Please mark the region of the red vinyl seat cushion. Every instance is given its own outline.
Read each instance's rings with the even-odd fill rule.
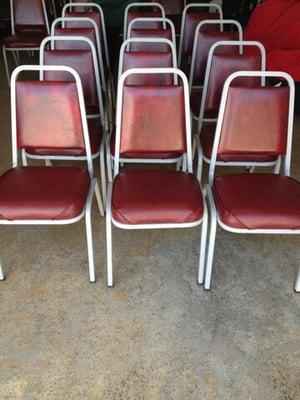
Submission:
[[[0,176],[0,220],[56,220],[71,219],[80,215],[84,209],[86,200],[90,185],[90,179],[88,171],[84,169],[72,167],[18,167],[9,170]]]
[[[165,170],[138,170],[125,172],[118,175],[113,183],[112,202],[112,215],[114,220],[120,223],[127,224],[148,224],[171,223],[189,223],[199,221],[203,215],[203,203],[201,190],[198,181],[192,174],[181,172]]]
[[[213,185],[213,193],[220,219],[225,224],[231,227],[241,229],[300,229],[300,182],[292,178],[273,174],[235,174],[216,178]]]
[[[34,32],[30,32],[28,33],[21,33],[9,36],[5,38],[4,37],[3,43],[6,48],[39,48],[40,44],[43,39],[47,34],[48,33]]]

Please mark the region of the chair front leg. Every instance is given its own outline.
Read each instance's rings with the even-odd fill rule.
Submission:
[[[99,210],[101,217],[104,217],[104,209],[103,202],[101,196],[99,185],[97,181],[96,180],[95,189],[95,193]]]
[[[212,269],[215,243],[217,226],[217,214],[213,197],[210,187],[207,184],[207,194],[210,211],[210,232],[209,237],[208,250],[206,266],[204,285],[204,290],[209,290],[211,286]]]
[[[112,161],[110,149],[110,135],[108,135],[106,141],[106,161],[107,169],[108,181],[110,184],[113,180],[112,171]]]
[[[88,256],[89,272],[90,282],[94,282],[96,281],[94,265],[94,261],[93,244],[92,236],[91,215],[91,210],[92,202],[95,190],[96,181],[94,177],[91,183],[90,190],[87,198],[86,207],[85,218],[86,228],[87,244],[88,252]]]
[[[299,267],[298,274],[296,280],[295,288],[295,292],[300,293],[300,269]]]
[[[1,262],[0,263],[0,281],[3,281],[5,278],[5,276],[3,268]]]
[[[10,86],[10,75],[8,65],[7,54],[5,46],[3,45],[2,49],[3,53],[3,56],[5,68],[6,74],[8,85],[9,88]]]
[[[111,202],[112,188],[112,184],[109,184],[108,189],[107,201],[106,210],[106,228],[107,260],[107,281],[108,287],[112,287],[113,285],[113,275],[112,254],[112,230],[111,209]]]
[[[200,252],[199,257],[198,278],[198,282],[201,286],[202,285],[204,281],[205,262],[206,248],[207,233],[208,225],[208,213],[206,201],[205,197],[203,195],[204,207],[203,217],[201,233]]]
[[[101,179],[102,191],[103,199],[104,207],[106,202],[106,198],[107,192],[106,194],[107,188],[106,180],[105,161],[105,136],[102,140],[100,150],[100,171]]]
[[[200,139],[198,135],[195,140],[196,140],[197,150],[198,159],[197,160],[197,175],[196,175],[199,182],[201,183],[202,178],[203,160],[203,152],[202,147],[200,143]]]

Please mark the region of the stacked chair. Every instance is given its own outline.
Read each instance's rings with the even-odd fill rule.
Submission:
[[[86,1],[50,1],[52,21],[50,29],[44,0],[31,0],[36,12],[34,21],[31,13],[22,17],[23,1],[12,0],[12,36],[4,41],[3,52],[8,79],[9,74],[6,52],[10,50],[18,63],[20,50],[39,50],[39,65],[18,67],[12,73],[11,84],[13,166],[0,179],[0,209],[6,211],[0,215],[0,224],[67,224],[76,222],[85,216],[90,282],[95,281],[91,217],[92,198],[96,195],[100,216],[106,215],[107,283],[110,288],[114,283],[112,226],[127,230],[140,229],[164,229],[201,227],[197,282],[207,290],[211,287],[213,263],[217,226],[235,233],[300,234],[300,183],[290,177],[295,83],[287,73],[266,71],[266,53],[261,43],[244,41],[242,27],[236,20],[224,20],[221,7],[211,2],[193,3],[182,0],[141,2],[129,4],[124,12],[123,42],[120,49],[118,71],[114,79],[109,57],[104,16],[100,5]],[[28,72],[38,73],[37,79],[21,81],[19,75]],[[229,175],[220,173],[217,166],[240,168]],[[93,160],[99,160],[101,186],[94,172]],[[43,161],[42,166],[28,166],[30,158]],[[65,160],[72,163],[80,161],[81,167],[60,165]],[[300,292],[300,270],[294,290]],[[203,163],[208,165],[208,176],[203,169]],[[5,278],[0,264],[0,280]],[[35,43],[29,43],[29,38],[35,37]],[[115,99],[115,81],[118,93]]]

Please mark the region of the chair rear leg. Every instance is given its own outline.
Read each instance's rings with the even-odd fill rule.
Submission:
[[[113,275],[112,254],[112,231],[111,210],[111,202],[112,184],[109,184],[107,200],[106,215],[106,233],[107,255],[107,281],[108,287],[112,287],[113,285]]]
[[[105,139],[103,139],[101,144],[100,151],[100,170],[101,180],[102,190],[103,200],[104,206],[106,202],[107,188],[106,178],[105,163]]]
[[[204,281],[205,262],[206,248],[207,233],[208,225],[208,214],[207,207],[205,199],[204,200],[204,209],[202,225],[201,233],[200,252],[199,257],[198,278],[198,282],[201,286],[202,285]]]
[[[5,276],[3,268],[1,262],[0,263],[0,281],[3,281],[5,278]]]
[[[300,293],[300,269],[299,267],[298,274],[296,280],[295,288],[295,292]]]
[[[94,264],[94,260],[93,243],[92,236],[91,215],[91,207],[94,194],[96,181],[94,180],[93,179],[87,199],[86,206],[85,218],[86,228],[87,244],[88,254],[89,274],[90,282],[94,282],[96,281]]]
[[[210,229],[208,246],[208,250],[206,266],[204,285],[204,290],[209,290],[211,286],[212,269],[215,243],[217,226],[217,216],[214,202],[210,188],[207,185],[207,191],[208,201],[210,209]]]
[[[2,50],[3,52],[3,56],[5,68],[6,74],[8,85],[10,88],[10,75],[8,65],[7,54],[5,46],[3,44]]]
[[[101,196],[100,190],[98,182],[96,182],[95,189],[95,193],[99,210],[101,216],[104,217],[104,209],[103,202]]]

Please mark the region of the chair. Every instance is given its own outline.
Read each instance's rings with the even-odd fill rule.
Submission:
[[[49,32],[49,26],[46,8],[44,0],[10,0],[11,20],[11,28],[12,34],[4,39],[2,48],[6,74],[8,83],[9,86],[10,82],[10,74],[8,65],[7,52],[12,52],[17,66],[20,62],[19,57],[19,51],[26,51],[30,52],[39,50],[39,47],[42,40]]]
[[[190,90],[195,89],[197,92],[202,86],[204,79],[207,60],[210,47],[216,42],[221,41],[237,40],[242,41],[243,39],[243,33],[242,28],[239,22],[234,20],[203,20],[196,26],[191,62],[191,66],[189,74],[189,82]],[[216,48],[217,54],[231,54],[239,52],[236,46],[231,47],[226,46]],[[213,25],[219,28],[219,30],[215,31],[206,32],[205,29],[209,25]],[[236,28],[236,31],[224,31],[223,27],[227,25]]]
[[[203,161],[209,164],[211,161],[211,154],[214,140],[214,136],[223,87],[228,76],[235,72],[242,70],[255,71],[265,71],[266,67],[266,53],[262,44],[258,42],[238,41],[221,41],[214,44],[210,49],[208,58],[202,97],[199,103],[192,94],[191,99],[191,106],[194,114],[198,116],[198,124],[196,138],[198,157],[197,176],[200,181],[201,178]],[[248,78],[238,78],[232,85],[247,86],[256,86],[260,84],[259,78],[246,77]],[[266,162],[265,166],[275,166],[280,167],[280,158],[269,158],[263,159],[257,161]],[[221,54],[216,50],[227,47],[231,49],[236,48],[241,54]],[[257,49],[257,54],[247,54],[244,48],[253,47]],[[217,165],[228,165],[228,160],[217,159]],[[231,160],[235,166],[240,164],[238,160]]]
[[[205,290],[210,290],[213,258],[217,225],[228,231],[236,233],[263,234],[300,234],[300,183],[290,177],[295,87],[293,80],[286,72],[272,72],[244,71],[234,73],[226,80],[222,96],[219,115],[209,171],[209,183],[206,188],[210,212],[210,229],[204,286]],[[258,164],[257,159],[263,155],[271,157],[284,157],[284,166],[282,174],[269,173],[237,174],[224,175],[215,177],[216,160],[220,158],[230,160],[232,156],[240,158],[245,166]],[[287,87],[248,87],[232,86],[234,80],[243,77],[278,78],[287,83]]]
[[[40,49],[40,65],[65,65],[74,69],[79,74],[82,84],[86,108],[92,159],[100,158],[100,169],[103,199],[105,199],[106,195],[106,178],[104,148],[106,139],[105,134],[106,118],[104,110],[96,52],[94,45],[88,38],[77,36],[72,37],[64,36],[49,36],[42,41]],[[27,158],[32,159],[45,159],[49,162],[52,158],[52,149],[40,149],[36,147],[32,150],[24,149],[23,154],[23,164],[27,166]],[[90,50],[58,50],[54,48],[54,44],[62,40],[72,42],[80,41],[85,43],[89,46]],[[67,71],[48,71],[41,75],[41,80],[51,81],[69,81],[74,79]],[[80,160],[86,160],[86,154],[81,156],[71,157],[71,159]],[[52,43],[53,49],[46,49],[47,44]]]
[[[64,225],[74,223],[85,217],[87,238],[90,282],[95,282],[95,278],[91,222],[91,205],[95,192],[97,198],[99,209],[103,216],[103,206],[97,182],[93,175],[93,169],[82,88],[80,78],[76,71],[68,67],[54,66],[20,66],[12,72],[11,85],[12,163],[12,167],[0,176],[0,224],[7,225]],[[67,159],[70,154],[76,155],[85,152],[87,167],[71,167],[19,166],[18,159],[18,149],[51,147],[61,158],[65,153]],[[75,82],[23,81],[18,80],[19,74],[25,71],[66,71],[73,76]]]
[[[176,33],[179,33],[180,31],[181,17],[183,10],[186,5],[186,1],[182,0],[159,0],[159,2],[164,8],[167,17],[172,20],[173,23],[175,28]]]
[[[199,23],[204,20],[214,19],[223,19],[223,15],[222,8],[218,4],[210,3],[192,3],[187,5],[184,9],[182,16],[181,28],[180,37],[178,57],[178,63],[179,67],[182,67],[182,60],[184,56],[186,63],[192,55],[195,33],[196,28]],[[199,9],[205,9],[207,8],[215,8],[217,12],[213,13],[211,12],[200,12]],[[215,31],[216,28],[213,24],[206,27],[206,31]],[[190,11],[196,9],[198,11]]]
[[[138,2],[136,3],[132,3],[127,6],[124,13],[123,34],[123,38],[124,40],[128,38],[127,34],[129,25],[132,20],[138,18],[164,18],[166,17],[164,9],[160,3],[154,2]],[[156,29],[161,27],[161,23],[158,21],[153,21],[149,27],[149,28]],[[137,28],[143,28],[143,25],[138,24]],[[132,11],[133,8],[138,8],[138,11]],[[150,7],[153,11],[148,11]],[[140,10],[144,8],[144,12]]]
[[[200,185],[192,173],[191,131],[188,90],[188,82],[182,71],[172,68],[145,68],[143,69],[131,69],[123,73],[118,84],[116,119],[116,145],[114,171],[114,182],[109,184],[106,215],[107,257],[108,286],[113,286],[112,247],[112,224],[122,229],[144,229],[185,228],[197,226],[202,223],[202,232],[200,250],[199,275],[203,275],[203,267],[207,225],[207,215],[205,202]],[[125,157],[129,154],[136,154],[130,161],[135,162],[152,152],[153,160],[160,152],[173,153],[185,153],[187,161],[187,172],[172,171],[163,169],[150,170],[140,169],[119,173],[120,157]],[[155,86],[126,86],[125,82],[131,74],[177,74],[183,85]],[[157,115],[163,115],[163,119],[158,119]]]
[[[127,38],[163,38],[171,40],[176,46],[176,38],[175,29],[173,24],[171,20],[167,18],[153,17],[154,18],[146,17],[137,17],[130,22],[128,26],[128,31]],[[151,27],[154,22],[161,23],[164,25],[162,27],[152,28]],[[140,24],[144,26],[139,28]]]
[[[299,268],[298,273],[295,286],[295,292],[299,293],[300,291],[300,270]]]

